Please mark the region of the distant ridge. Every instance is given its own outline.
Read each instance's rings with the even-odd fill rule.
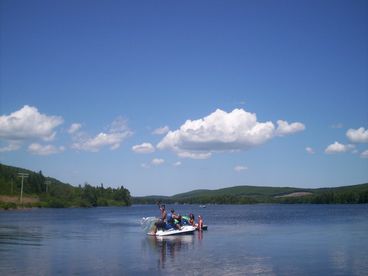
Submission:
[[[162,200],[168,203],[210,204],[240,204],[263,203],[336,203],[340,204],[349,203],[368,203],[368,183],[363,184],[326,188],[318,188],[314,189],[308,188],[282,187],[250,186],[237,186],[212,190],[206,189],[195,190],[170,196],[155,196],[133,197],[133,204],[153,204],[159,200]]]

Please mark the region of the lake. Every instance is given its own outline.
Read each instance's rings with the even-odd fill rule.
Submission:
[[[266,205],[209,205],[205,208],[201,208],[197,205],[167,205],[167,209],[173,208],[181,214],[193,213],[204,217],[204,222],[209,226],[208,231],[198,232],[192,235],[157,238],[145,235],[140,224],[141,217],[159,216],[158,206],[146,205],[118,208],[62,209],[39,209],[0,212],[0,275],[367,275],[368,267],[368,205]]]

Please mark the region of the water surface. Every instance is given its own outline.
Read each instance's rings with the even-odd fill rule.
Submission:
[[[206,209],[195,205],[170,205],[183,215],[192,212],[196,215],[201,214],[209,227],[208,231],[192,235],[157,238],[145,235],[139,223],[142,217],[160,215],[157,206],[136,206],[122,208],[60,209],[36,209],[24,211],[0,212],[0,275],[178,275],[344,275],[366,275],[368,268],[368,205],[208,205]]]

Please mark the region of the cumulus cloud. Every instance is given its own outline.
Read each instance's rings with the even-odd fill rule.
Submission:
[[[366,150],[364,151],[360,154],[361,159],[362,158],[368,158],[368,150]]]
[[[0,116],[0,138],[6,140],[18,140],[18,141],[37,138],[45,141],[49,141],[54,139],[56,133],[55,130],[56,127],[63,123],[63,118],[59,116],[50,116],[40,113],[36,107],[25,105],[19,110],[14,112],[9,115],[4,115]]]
[[[0,148],[0,152],[9,152],[17,150],[21,147],[21,143],[18,141],[9,141],[7,146],[1,147]]]
[[[29,145],[28,150],[30,153],[37,155],[41,155],[45,156],[47,155],[59,153],[64,151],[66,149],[63,147],[56,147],[52,145],[43,145],[36,143],[31,143],[33,144]]]
[[[316,153],[315,152],[314,149],[310,147],[306,147],[305,149],[307,153],[312,154]]]
[[[76,132],[76,134],[73,138],[75,141],[71,147],[77,150],[81,150],[93,152],[97,152],[104,147],[108,147],[112,150],[119,148],[124,139],[132,135],[132,131],[130,131],[125,120],[120,117],[115,120],[111,124],[109,129],[106,133],[102,132],[98,134],[94,137],[89,137],[86,133]]]
[[[340,143],[336,141],[334,143],[329,145],[325,150],[325,153],[329,154],[342,153],[351,151],[356,147],[353,145],[349,144],[345,145]]]
[[[234,171],[239,172],[244,171],[248,169],[248,167],[242,165],[238,165],[234,167]]]
[[[281,136],[283,136],[291,134],[305,130],[305,128],[304,124],[297,122],[291,123],[290,125],[287,121],[279,120],[277,122],[278,126],[276,130],[276,135]]]
[[[80,130],[81,126],[82,125],[78,123],[74,123],[69,127],[68,132],[69,134],[73,134]]]
[[[118,117],[114,119],[112,123],[110,124],[109,128],[109,132],[112,133],[122,133],[129,132],[130,136],[132,133],[128,127],[128,123],[127,120],[122,117],[123,116],[118,116]]]
[[[151,162],[152,165],[157,166],[158,166],[164,163],[164,159],[156,158],[154,158]]]
[[[124,134],[120,133],[104,133],[102,132],[100,133],[94,137],[86,139],[87,140],[77,142],[72,145],[72,148],[79,150],[89,151],[93,152],[97,152],[103,147],[108,147],[112,150],[119,148],[122,141],[126,136]]]
[[[97,135],[84,141],[75,143],[72,146],[74,149],[95,152],[98,152],[101,148],[106,146],[111,148],[109,149],[113,150],[116,149],[120,147],[120,144],[124,138],[124,134],[118,133],[104,133],[102,132]]]
[[[161,127],[156,129],[152,132],[152,134],[159,135],[163,135],[169,132],[169,127],[167,126],[163,126],[165,127]]]
[[[134,145],[132,148],[133,151],[137,153],[141,153],[145,154],[146,153],[151,153],[155,151],[155,150],[154,146],[150,143],[143,143],[139,145]]]
[[[166,149],[174,151],[178,156],[197,159],[202,159],[209,158],[213,152],[247,150],[262,144],[277,136],[282,136],[300,131],[305,128],[303,124],[299,123],[294,123],[290,124],[285,121],[278,121],[279,128],[277,130],[272,122],[258,122],[256,114],[248,112],[243,109],[236,109],[228,113],[222,110],[218,109],[216,111],[201,119],[195,120],[188,120],[178,129],[174,131],[169,131],[163,139],[158,143],[157,148],[162,150]]]
[[[208,159],[213,154],[210,152],[202,152],[196,151],[198,152],[181,151],[176,151],[177,155],[180,157],[184,158],[199,159]]]
[[[176,161],[178,162],[173,163],[173,167],[174,166],[176,167],[181,166],[182,162],[181,164],[181,161]]]
[[[356,143],[368,143],[368,129],[366,130],[362,127],[358,128],[360,129],[349,129],[346,133],[346,135],[351,142]]]

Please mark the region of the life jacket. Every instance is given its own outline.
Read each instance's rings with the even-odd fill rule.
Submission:
[[[182,223],[185,224],[189,224],[190,222],[190,218],[187,216],[182,216]]]
[[[169,224],[173,224],[174,222],[174,218],[173,220],[172,215],[173,214],[169,213],[167,215],[167,223]]]

